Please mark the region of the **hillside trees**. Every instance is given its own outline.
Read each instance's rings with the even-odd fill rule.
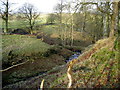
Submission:
[[[59,22],[59,33],[60,31],[59,35],[62,42],[60,43],[63,45],[68,45],[72,46],[74,41],[74,35],[73,37],[74,33],[74,14],[75,14],[77,9],[77,5],[73,5],[73,2],[69,1],[70,2],[64,1],[63,3],[63,0],[60,0],[60,4],[59,2],[58,4],[55,8],[57,14],[59,18],[58,20]]]
[[[64,1],[63,0],[59,0],[61,1],[56,5],[54,9],[55,9],[55,13],[57,14],[59,18],[58,19],[58,24],[59,32],[59,36],[61,40],[61,45],[63,45],[64,41],[63,43],[64,39],[64,32],[63,28],[64,30],[63,25],[63,13],[65,6]]]
[[[103,14],[103,26],[104,24],[103,28],[104,36],[111,36],[109,37],[114,36],[115,32],[117,29],[118,15],[118,1],[114,2],[116,1],[109,2],[105,1],[106,2],[100,2],[98,1],[97,3],[95,2],[96,3],[92,2],[86,2],[85,5],[90,5],[88,4],[96,5],[97,6],[97,10]],[[110,30],[109,32],[109,28],[110,26]],[[111,23],[108,22],[111,21]],[[107,34],[109,35],[106,35]]]
[[[67,44],[71,46],[73,45],[73,38],[74,40],[73,33],[73,28],[74,30],[73,23],[73,18],[74,20],[73,15],[72,10],[73,12],[72,7],[72,2],[66,2],[65,9],[68,15],[65,15],[65,20],[64,25],[65,23],[65,29],[64,40],[64,44],[67,45]]]
[[[103,13],[103,22],[104,24],[103,29],[104,37],[107,36],[111,37],[115,35],[118,29],[118,21],[119,23],[118,13],[119,9],[118,11],[118,1],[109,2],[105,1],[107,2],[103,3],[104,4],[104,8],[103,9],[99,7],[101,6],[98,6],[98,3],[97,6],[98,10]],[[111,20],[111,24],[110,22]]]
[[[102,22],[102,17],[100,13],[96,11],[98,10],[95,9],[90,7],[94,7],[92,5],[86,4],[85,3],[87,2],[81,2],[83,3],[79,3],[79,7],[77,11],[74,16],[74,24],[75,30],[81,32],[81,33],[85,33],[89,36],[85,36],[83,35],[81,36],[85,38],[86,37],[90,37],[93,43],[94,42],[95,42],[103,36],[102,30],[104,29],[100,28],[104,26],[103,25],[101,22]]]
[[[82,17],[83,16],[84,16],[82,20],[83,24],[82,31],[83,31],[89,34],[94,34],[92,37],[94,38],[94,42],[95,41],[101,38],[101,35],[103,35],[103,38],[108,37],[115,36],[113,35],[117,32],[115,31],[118,30],[117,25],[118,27],[117,22],[119,22],[118,17],[118,2],[112,2],[114,1],[109,2],[105,1],[104,2],[100,1],[95,1],[97,2],[81,2],[78,4],[86,6],[90,5],[88,6],[92,6],[96,7],[95,11],[93,12],[94,11],[90,12],[89,9],[91,8],[88,8],[88,10],[90,13],[90,14],[87,18],[84,12],[83,13]],[[93,20],[97,23],[93,24],[95,25],[94,27],[94,31],[96,28],[96,31],[89,33],[90,30],[88,30],[86,31],[85,27],[87,27],[87,23],[89,24],[90,22],[88,23],[88,17],[92,15],[92,14],[96,14],[96,16],[92,18],[94,19],[90,21],[93,21]],[[96,33],[100,30],[98,25],[100,25],[102,27],[100,33],[102,32],[103,34]],[[101,24],[97,22],[101,21]],[[88,12],[87,16],[89,14]]]
[[[59,0],[61,1],[57,6],[56,8],[57,14],[59,18],[59,32],[60,38],[62,42],[60,43],[63,45],[74,45],[74,35],[75,31],[77,31],[83,33],[87,33],[85,34],[89,36],[82,36],[83,38],[88,37],[89,37],[92,43],[93,43],[100,39],[113,36],[113,35],[111,34],[115,32],[112,32],[116,30],[116,28],[112,29],[114,27],[113,24],[117,26],[117,22],[119,22],[117,14],[118,14],[117,8],[116,10],[115,7],[115,2],[111,1],[112,2],[103,1],[85,2],[80,2],[82,1],[78,0],[75,2],[70,2],[72,1],[67,2],[63,2],[63,0]],[[115,19],[116,17],[116,21]],[[85,38],[84,40],[86,40]]]
[[[35,7],[31,4],[27,3],[25,3],[19,10],[19,14],[20,12],[22,16],[23,13],[24,16],[23,17],[28,21],[29,27],[29,31],[32,35],[33,33],[33,29],[35,25],[36,20],[39,16],[40,15],[37,11]]]

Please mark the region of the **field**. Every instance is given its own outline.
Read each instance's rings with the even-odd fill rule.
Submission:
[[[12,16],[11,16],[9,21],[8,28],[13,29],[14,29],[21,28],[19,29],[29,27],[28,21],[24,19],[16,18],[16,15]],[[36,25],[40,25],[41,24],[46,23],[47,14],[41,14],[37,20],[36,21]],[[0,28],[6,27],[5,26],[5,24],[3,24],[3,21],[0,17]]]
[[[3,47],[2,45],[3,51],[4,52],[8,52],[12,50],[12,51],[16,51],[15,52],[20,54],[21,55],[25,54],[26,52],[29,56],[29,54],[41,52],[42,53],[43,52],[47,52],[45,51],[51,47],[51,46],[43,42],[39,39],[35,39],[37,38],[34,36],[26,35],[28,36],[22,35],[3,35],[2,37]]]

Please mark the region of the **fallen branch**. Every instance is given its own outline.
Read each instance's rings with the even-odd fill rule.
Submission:
[[[3,70],[0,70],[0,72],[3,72],[16,67],[24,64],[27,62],[28,62],[28,60],[24,62],[19,64],[14,65],[10,67]]]

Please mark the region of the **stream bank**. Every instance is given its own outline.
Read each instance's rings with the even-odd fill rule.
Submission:
[[[12,84],[7,85],[4,87],[2,88],[12,88],[10,87],[19,88],[17,87],[21,88],[25,88],[27,87],[32,88],[34,85],[36,89],[38,89],[41,82],[44,77],[45,80],[45,84],[44,82],[45,86],[45,87],[49,87],[51,81],[53,81],[61,75],[61,74],[66,75],[67,68],[66,67],[67,64],[62,64],[64,65],[61,65],[54,67],[50,70],[49,71],[41,72],[33,76],[28,78],[24,78],[22,81],[16,82]],[[72,60],[73,59],[77,58],[81,53],[79,52],[74,52],[74,54],[69,57],[69,61],[66,62],[68,62]],[[33,82],[37,82],[37,84],[35,83]]]
[[[45,53],[44,53],[42,57],[38,57],[37,54],[35,54],[32,56],[30,57],[32,58],[28,57],[30,58],[29,62],[25,63],[25,64],[11,69],[7,71],[3,72],[3,87],[7,85],[17,83],[17,82],[26,80],[33,77],[38,76],[42,74],[46,73],[51,70],[53,69],[51,68],[62,66],[60,65],[64,65],[66,64],[65,61],[66,60],[69,58],[70,58],[70,56],[74,55],[75,57],[75,52],[72,51],[66,48],[55,46],[57,47],[54,47],[50,49]]]

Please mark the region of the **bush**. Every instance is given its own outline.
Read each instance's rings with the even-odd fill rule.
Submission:
[[[30,33],[23,29],[15,29],[15,30],[10,33],[12,34],[16,34],[25,35]]]

